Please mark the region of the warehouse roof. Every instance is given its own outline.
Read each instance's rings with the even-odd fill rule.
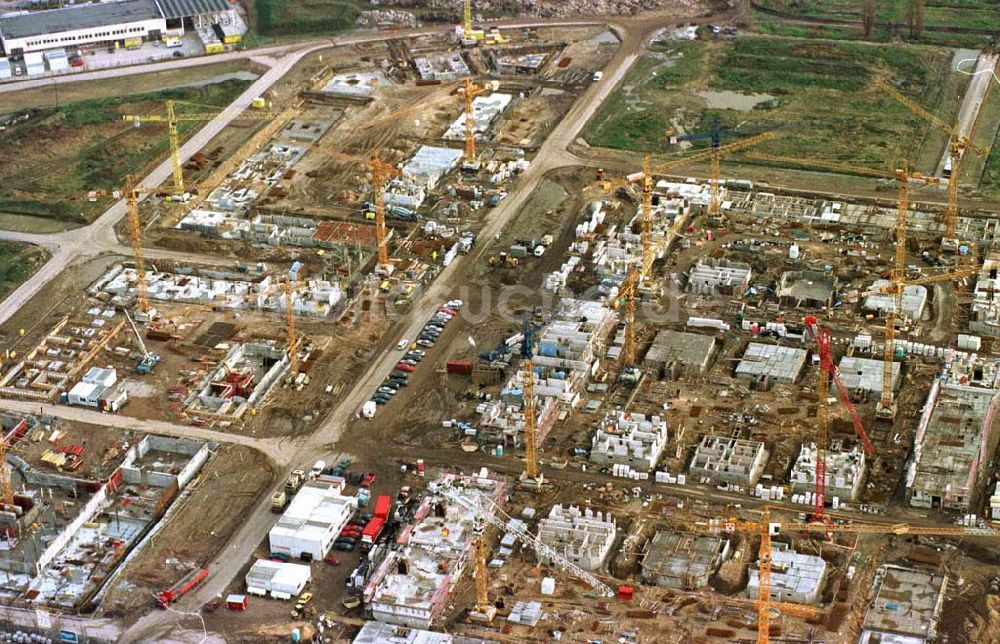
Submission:
[[[76,30],[90,29],[127,23],[162,18],[160,8],[154,0],[124,0],[117,2],[109,2],[97,4],[74,5],[63,8],[12,15],[0,18],[0,33],[6,39],[17,39]]]
[[[158,0],[160,6],[165,18],[170,19],[190,17],[202,14],[214,13],[218,13],[234,9],[235,3],[231,4],[225,0]]]

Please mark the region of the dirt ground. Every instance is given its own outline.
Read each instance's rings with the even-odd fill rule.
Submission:
[[[109,617],[123,614],[153,610],[153,595],[173,583],[194,565],[204,565],[218,553],[264,491],[272,485],[275,477],[268,459],[264,454],[242,446],[222,446],[214,455],[176,503],[182,504],[171,509],[162,527],[143,548],[139,555],[129,562],[102,603],[101,613]]]
[[[82,455],[83,463],[72,475],[93,480],[104,480],[116,470],[128,445],[134,444],[142,436],[129,431],[124,431],[109,427],[56,419],[52,419],[38,440],[33,440],[30,434],[11,451],[42,471],[57,472],[55,467],[41,460],[42,454],[59,446],[82,445],[85,451]],[[62,433],[55,445],[48,441],[54,429]]]

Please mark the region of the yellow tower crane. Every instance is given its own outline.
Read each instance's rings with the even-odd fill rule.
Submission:
[[[970,150],[979,155],[988,154],[988,151],[973,145],[968,137],[963,135],[952,125],[939,118],[900,92],[883,78],[876,78],[875,83],[876,87],[889,96],[906,107],[919,118],[950,135],[949,148],[950,172],[948,183],[949,201],[944,217],[945,229],[941,242],[943,251],[958,251],[959,241],[957,237],[958,187],[960,163],[965,151]]]
[[[931,275],[913,280],[906,280],[906,255],[907,217],[909,206],[909,189],[911,184],[938,184],[938,179],[910,172],[907,166],[890,173],[884,171],[834,162],[799,159],[751,152],[746,155],[750,158],[795,165],[813,166],[835,171],[896,180],[899,184],[899,195],[895,231],[894,261],[890,271],[888,284],[861,294],[865,297],[878,294],[891,295],[894,301],[885,314],[885,345],[883,351],[882,393],[879,403],[876,407],[876,415],[881,418],[893,418],[895,414],[894,394],[892,388],[892,368],[894,360],[896,318],[902,307],[902,297],[905,287],[957,279],[973,274],[979,270],[973,266],[960,268],[947,273]]]
[[[770,640],[770,611],[774,610],[806,618],[817,616],[820,612],[815,609],[795,604],[775,602],[771,601],[771,576],[772,568],[771,539],[782,532],[822,534],[831,533],[882,534],[951,537],[973,537],[1000,538],[1000,531],[990,528],[951,526],[913,526],[903,523],[891,524],[841,523],[783,523],[771,521],[769,510],[765,507],[761,521],[746,521],[736,518],[717,520],[695,524],[713,534],[726,533],[746,533],[759,535],[761,540],[759,551],[759,591],[756,603],[758,611],[758,644],[768,644]]]
[[[890,270],[888,284],[863,294],[864,296],[883,294],[892,296],[892,302],[886,311],[883,356],[882,390],[880,400],[876,407],[876,417],[890,419],[894,418],[896,409],[892,386],[893,382],[892,369],[895,356],[895,326],[896,318],[902,311],[902,299],[905,287],[957,279],[976,272],[976,268],[970,267],[961,268],[948,273],[931,275],[914,280],[906,280],[906,248],[907,226],[906,221],[909,205],[909,187],[911,183],[937,183],[938,179],[909,172],[905,163],[903,169],[897,169],[894,174],[899,182],[899,199],[895,229],[895,244],[894,263]]]
[[[7,461],[7,442],[6,437],[0,435],[0,506],[14,507],[13,489],[10,471]]]
[[[464,37],[465,41],[475,41],[475,36],[472,27],[472,13],[471,0],[464,0],[464,13],[463,17]]]
[[[377,271],[383,274],[391,273],[393,266],[390,261],[388,250],[388,232],[385,221],[385,193],[386,183],[393,177],[400,176],[400,172],[393,164],[382,161],[381,152],[377,151],[370,158],[351,155],[319,148],[315,149],[336,159],[349,162],[362,164],[368,167],[372,172],[373,194],[373,202],[375,214],[375,225],[377,252]]]
[[[294,377],[298,371],[298,351],[299,339],[296,332],[293,305],[295,287],[290,277],[285,279],[284,284],[284,288],[286,311],[286,316],[287,352],[289,360],[289,373],[291,377]]]
[[[166,123],[168,128],[174,188],[174,194],[176,198],[185,199],[185,191],[183,173],[183,167],[180,151],[180,139],[178,127],[180,122],[195,121],[209,121],[219,117],[219,112],[178,113],[177,108],[178,101],[167,100],[165,104],[165,114],[137,115],[124,115],[122,120],[134,122],[135,127],[140,127],[142,123]],[[277,115],[269,112],[245,112],[235,117],[242,120],[270,120]],[[182,103],[199,107],[206,107],[210,109],[219,109],[209,106],[202,106],[190,103]]]
[[[131,242],[134,258],[136,277],[136,303],[139,314],[138,318],[143,321],[148,321],[150,309],[148,298],[141,225],[138,210],[138,192],[132,176],[128,175],[126,179],[126,208],[131,236]]]
[[[474,557],[475,589],[476,595],[473,613],[470,617],[475,621],[480,621],[491,624],[496,614],[496,608],[489,602],[486,527],[486,522],[478,518],[475,526]]]
[[[487,91],[487,87],[479,86],[475,85],[470,78],[465,78],[464,96],[465,138],[464,159],[466,164],[475,165],[476,159],[475,123],[473,109],[473,101],[474,97]]]
[[[653,177],[658,174],[667,174],[675,170],[710,159],[714,156],[724,155],[741,151],[769,140],[777,138],[778,134],[774,132],[765,133],[750,137],[712,149],[699,152],[683,158],[666,161],[660,165],[652,166],[652,159],[647,155],[644,159],[642,172],[623,178],[602,183],[602,188],[607,191],[642,180],[641,231],[642,254],[639,284],[644,283],[650,276],[652,266],[655,256],[664,250],[676,236],[683,222],[678,216],[670,232],[662,237],[657,244],[653,245],[652,232],[653,226],[652,205]]]

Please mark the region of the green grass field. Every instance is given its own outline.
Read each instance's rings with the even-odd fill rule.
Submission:
[[[142,174],[168,155],[169,146],[165,124],[143,124],[140,129],[122,121],[122,115],[129,113],[148,114],[162,112],[164,102],[167,98],[221,108],[230,103],[250,84],[247,80],[229,80],[203,87],[177,89],[125,97],[97,99],[36,110],[31,119],[0,134],[0,213],[52,218],[71,224],[89,223],[101,207],[88,202],[85,197],[89,190],[111,190],[122,187],[125,174]],[[199,121],[182,121],[179,127],[182,137],[201,126]],[[177,112],[205,111],[203,107],[180,105]]]
[[[751,12],[754,28],[761,33],[789,36],[841,39],[864,39],[882,42],[911,37],[906,26],[908,0],[878,0],[877,5],[876,22],[878,26],[866,37],[862,31],[861,0],[797,0],[794,4],[784,0],[755,0],[760,7],[796,16],[836,21],[850,24],[813,24],[774,16],[756,9]],[[929,44],[965,47],[981,47],[988,43],[993,32],[1000,31],[1000,9],[994,0],[927,0],[925,4],[924,29],[919,41]],[[971,29],[981,33],[955,33],[948,29]]]
[[[782,128],[781,139],[761,144],[760,151],[794,157],[813,157],[887,169],[905,158],[917,164],[932,163],[945,144],[945,136],[934,131],[899,104],[870,86],[876,70],[901,85],[905,93],[945,120],[951,120],[958,109],[958,98],[968,77],[949,71],[951,52],[939,48],[901,45],[883,46],[755,36],[746,36],[733,40],[658,43],[650,54],[640,59],[588,126],[585,137],[594,146],[659,153],[669,152],[664,132],[668,127],[682,132],[705,131],[716,117],[724,126],[752,130]],[[747,104],[745,94],[755,94],[756,105]]]
[[[8,294],[31,276],[44,262],[47,258],[46,252],[37,246],[12,242],[0,241],[0,299],[5,298]]]
[[[355,26],[355,21],[359,12],[368,7],[369,3],[355,0],[254,0],[255,32],[263,37],[276,37],[319,34],[327,35],[347,30]]]

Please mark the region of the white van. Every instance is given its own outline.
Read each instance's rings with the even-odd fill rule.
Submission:
[[[314,465],[310,472],[310,479],[314,479],[322,474],[323,471],[326,467],[326,463],[322,460],[317,460]]]

